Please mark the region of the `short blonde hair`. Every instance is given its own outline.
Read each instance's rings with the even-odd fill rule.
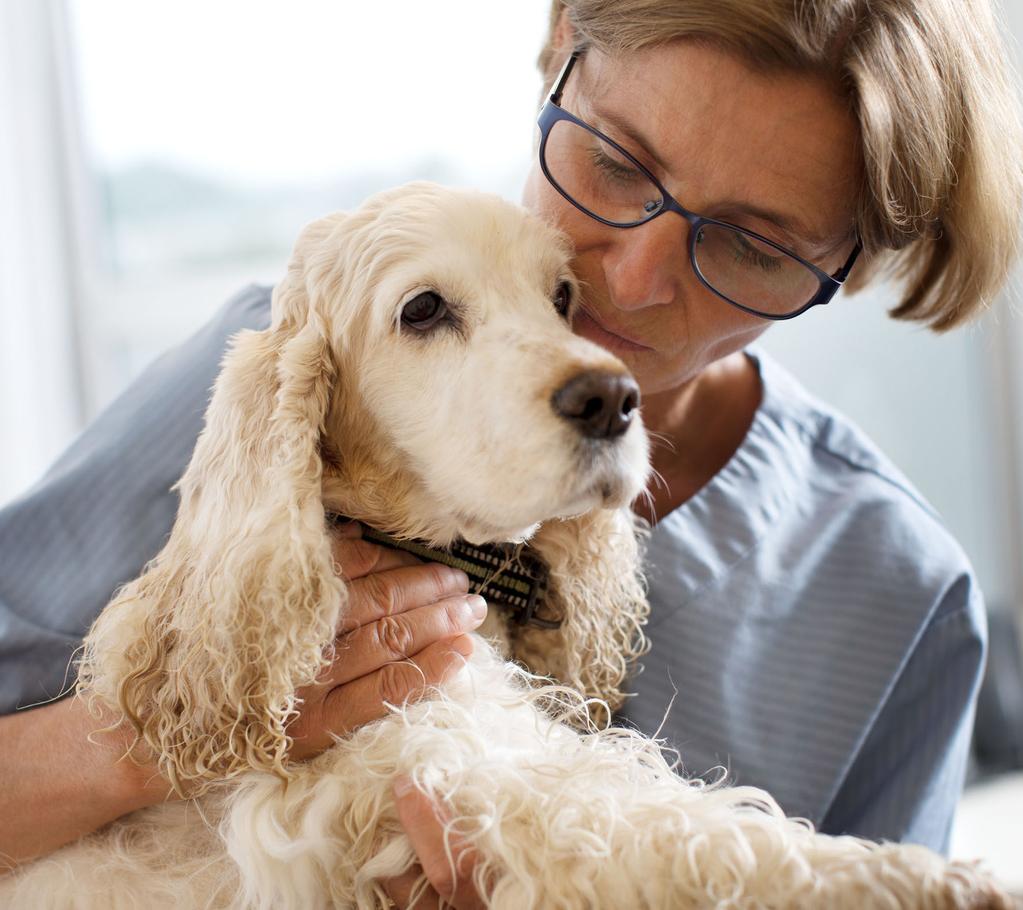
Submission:
[[[988,0],[552,0],[549,35],[538,60],[548,88],[568,49],[556,46],[556,28],[564,13],[578,41],[613,55],[685,37],[715,42],[760,68],[810,72],[830,79],[846,96],[860,126],[864,167],[857,219],[866,254],[850,276],[850,288],[859,289],[881,270],[904,283],[902,301],[890,311],[893,318],[923,322],[939,332],[956,326],[984,308],[1003,285],[1018,251],[1023,203],[1023,132],[1012,70]]]

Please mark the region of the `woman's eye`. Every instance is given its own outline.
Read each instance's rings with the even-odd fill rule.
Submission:
[[[736,264],[761,270],[767,272],[774,272],[780,270],[785,263],[785,257],[767,252],[767,247],[760,249],[760,245],[733,231],[734,247],[734,260]]]
[[[638,170],[625,160],[618,160],[600,147],[591,149],[590,153],[593,164],[606,176],[618,181],[627,182],[643,179],[643,175]]]
[[[424,291],[407,302],[403,308],[401,316],[401,322],[409,327],[422,331],[427,329],[435,324],[447,314],[447,306],[445,302],[435,291]]]
[[[571,304],[572,292],[571,285],[567,282],[562,282],[556,290],[553,297],[553,301],[556,312],[564,318],[567,318],[568,312]]]

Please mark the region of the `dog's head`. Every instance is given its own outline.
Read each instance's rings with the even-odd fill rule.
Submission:
[[[545,552],[565,620],[559,638],[521,648],[539,658],[555,650],[572,658],[545,666],[589,692],[613,693],[644,609],[629,570],[637,564],[631,533],[620,528],[622,511],[595,508],[625,505],[641,490],[646,474],[646,442],[636,409],[639,393],[618,360],[568,331],[566,316],[576,294],[563,238],[519,210],[494,198],[418,184],[375,197],[358,212],[319,220],[305,230],[274,300],[271,327],[237,334],[225,359],[191,463],[179,486],[182,502],[168,543],[142,576],[123,589],[90,630],[80,668],[79,689],[117,706],[156,753],[164,774],[182,791],[255,767],[284,772],[288,724],[296,712],[295,691],[322,670],[347,598],[334,564],[325,506],[393,531],[442,543],[460,535],[473,541],[522,539],[545,519],[587,513],[587,528],[554,521]],[[605,613],[593,612],[598,590]]]
[[[402,533],[445,543],[458,536],[473,542],[526,539],[542,520],[578,515],[594,508],[626,506],[644,487],[647,471],[647,442],[638,411],[639,390],[619,359],[570,331],[569,318],[579,292],[569,268],[570,248],[562,235],[523,210],[493,196],[417,183],[375,196],[354,214],[332,216],[309,225],[299,240],[286,280],[276,289],[275,320],[297,318],[302,310],[325,327],[339,376],[324,425],[325,494],[339,509]]]

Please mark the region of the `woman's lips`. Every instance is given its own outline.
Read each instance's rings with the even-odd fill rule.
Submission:
[[[652,351],[650,347],[611,331],[598,321],[588,312],[580,308],[575,314],[573,326],[578,333],[613,351]]]

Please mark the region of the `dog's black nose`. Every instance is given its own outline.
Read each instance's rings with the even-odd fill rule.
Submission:
[[[582,434],[591,438],[608,439],[617,437],[625,433],[640,402],[639,385],[629,376],[594,370],[590,370],[573,377],[552,395],[551,404],[557,414],[573,423]]]

